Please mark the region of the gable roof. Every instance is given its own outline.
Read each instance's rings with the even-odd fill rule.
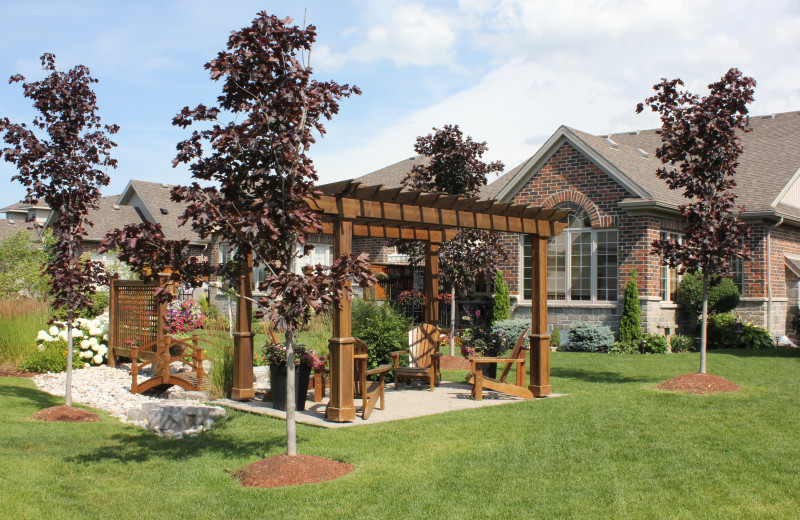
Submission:
[[[518,172],[498,193],[498,198],[505,200],[513,197],[564,142],[568,142],[614,178],[640,201],[674,208],[687,202],[680,190],[670,190],[664,181],[656,177],[656,170],[663,165],[655,156],[655,151],[660,144],[660,137],[656,129],[599,136],[562,126]],[[800,219],[800,208],[781,203],[779,197],[796,177],[800,168],[800,112],[790,112],[773,115],[750,117],[749,121],[752,131],[741,135],[743,148],[736,174],[737,206],[744,206],[746,213],[767,213],[777,215],[781,213]]]
[[[108,232],[114,229],[120,229],[129,224],[137,224],[142,223],[142,219],[137,213],[134,207],[130,206],[117,206],[118,195],[101,197],[99,204],[99,208],[95,210],[91,210],[87,216],[88,220],[93,222],[93,226],[86,227],[87,235],[84,240],[91,241],[99,241],[103,240]]]
[[[0,242],[14,235],[20,231],[24,231],[28,232],[32,240],[37,241],[40,239],[37,231],[30,226],[32,225],[24,220],[13,219],[11,220],[4,219],[0,219]]]
[[[415,165],[426,165],[430,163],[430,158],[425,156],[416,156],[398,162],[383,168],[354,179],[352,180],[366,186],[382,186],[385,188],[401,188],[405,177]],[[481,199],[493,199],[501,187],[505,185],[505,182],[497,183],[505,178],[510,178],[517,173],[518,169],[523,165],[521,165],[504,174],[493,182],[482,187],[477,196]]]
[[[131,180],[119,197],[117,203],[121,207],[129,205],[134,194],[138,196],[144,206],[140,208],[145,219],[152,222],[161,224],[164,233],[167,239],[174,240],[188,240],[192,243],[199,243],[204,242],[197,233],[193,231],[189,223],[183,226],[178,226],[178,220],[185,210],[185,206],[181,203],[175,202],[170,199],[170,194],[175,185],[135,180]],[[140,217],[137,221],[141,221]]]

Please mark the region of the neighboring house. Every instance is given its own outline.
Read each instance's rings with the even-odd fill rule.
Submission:
[[[22,230],[28,232],[34,240],[38,240],[41,229],[50,213],[49,208],[41,202],[35,205],[27,204],[20,202],[11,205],[1,209],[0,212],[5,213],[5,218],[0,221],[0,242]],[[38,231],[34,226],[39,226]],[[29,217],[32,221],[28,221]]]
[[[569,229],[550,242],[548,257],[548,301],[550,323],[563,329],[574,322],[602,323],[618,329],[625,284],[636,269],[645,331],[673,334],[686,318],[679,314],[675,294],[679,278],[676,271],[660,266],[659,258],[650,254],[652,242],[661,237],[681,238],[682,225],[678,206],[686,202],[680,191],[672,191],[655,175],[662,162],[653,156],[661,141],[655,130],[597,136],[563,126],[556,131],[533,157],[485,187],[480,198],[495,198],[501,201],[573,209]],[[753,131],[742,136],[744,150],[737,171],[737,206],[744,207],[744,218],[751,228],[752,260],[734,263],[733,280],[743,294],[737,312],[743,319],[767,326],[773,334],[789,333],[792,316],[797,315],[800,263],[800,111],[749,118]],[[507,235],[505,245],[517,254],[504,273],[516,301],[515,316],[530,316],[530,287],[520,287],[522,270],[530,269],[530,251],[525,238]],[[356,179],[366,184],[380,184],[397,188],[405,175],[422,158],[412,158]]]

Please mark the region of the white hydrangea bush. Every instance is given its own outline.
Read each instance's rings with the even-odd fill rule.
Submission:
[[[78,356],[83,359],[85,368],[105,364],[108,358],[108,341],[109,319],[107,314],[102,315],[91,319],[79,318],[73,321],[73,347]],[[48,330],[40,330],[36,338],[39,350],[45,350],[47,344],[61,341],[67,343],[67,331],[66,322],[59,321],[50,326]]]

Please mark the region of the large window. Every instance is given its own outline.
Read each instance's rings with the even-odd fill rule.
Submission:
[[[680,281],[680,277],[676,268],[672,268],[662,265],[660,275],[661,300],[667,302],[673,302],[677,303],[677,289]],[[672,232],[661,232],[660,237],[663,240],[671,240],[679,243],[683,243],[683,237],[681,234]]]
[[[593,230],[586,210],[574,203],[567,203],[556,207],[575,210],[566,220],[570,227],[548,242],[547,261],[547,280],[548,300],[579,302],[606,301],[617,301],[617,231],[610,229]],[[532,270],[532,250],[529,236],[524,235],[522,239],[523,273],[523,298],[530,301],[532,294],[531,286]]]

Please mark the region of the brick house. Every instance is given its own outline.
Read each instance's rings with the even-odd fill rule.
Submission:
[[[549,322],[563,330],[574,322],[602,323],[618,329],[625,284],[636,269],[645,331],[667,334],[685,330],[687,320],[678,309],[675,293],[679,278],[677,272],[661,266],[658,258],[650,254],[650,244],[661,236],[681,237],[682,227],[678,206],[685,202],[680,191],[672,191],[654,174],[661,163],[654,155],[660,136],[653,130],[596,136],[562,125],[532,157],[484,188],[480,198],[572,209],[569,229],[550,242],[548,257],[548,292]],[[776,335],[791,333],[791,318],[797,314],[800,267],[800,111],[749,118],[753,131],[742,136],[744,149],[737,172],[737,204],[745,209],[743,216],[752,229],[749,243],[754,259],[734,264],[733,280],[743,294],[736,312],[742,318],[766,326]],[[504,271],[516,302],[514,314],[519,317],[530,316],[530,288],[519,286],[523,270],[530,269],[530,250],[524,238],[505,236],[506,246],[517,254]],[[412,158],[356,179],[366,184],[399,185],[403,177],[420,158]]]

